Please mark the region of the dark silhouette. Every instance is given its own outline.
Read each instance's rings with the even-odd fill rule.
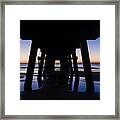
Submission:
[[[20,38],[24,40],[32,40],[31,50],[30,51],[29,60],[26,77],[24,88],[25,91],[31,91],[32,89],[31,85],[32,85],[33,74],[35,63],[37,53],[37,49],[40,48],[41,50],[41,57],[38,57],[39,64],[38,79],[39,87],[42,87],[42,81],[46,82],[46,88],[47,86],[50,90],[54,88],[59,89],[57,88],[62,88],[71,90],[72,82],[73,78],[73,74],[75,74],[75,77],[74,92],[78,92],[79,76],[78,69],[76,52],[76,48],[80,48],[81,50],[82,57],[84,70],[84,73],[86,81],[86,91],[89,92],[94,92],[94,87],[91,69],[89,54],[88,48],[86,39],[87,40],[94,40],[100,36],[100,21],[98,20],[21,20],[20,23]],[[61,64],[60,71],[58,72],[57,73],[54,69],[55,60],[60,60],[60,66]],[[72,65],[72,59],[73,61],[73,68]],[[43,66],[44,64],[44,68],[43,70]]]

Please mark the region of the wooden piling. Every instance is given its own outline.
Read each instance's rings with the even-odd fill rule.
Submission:
[[[41,56],[39,62],[40,62],[39,65],[38,76],[37,80],[38,80],[39,89],[41,87],[42,81],[42,73],[43,67],[45,56],[45,50],[41,49]]]
[[[73,62],[74,68],[75,77],[74,90],[76,92],[78,92],[79,78],[78,71],[77,58],[76,53],[76,49],[74,49],[72,53],[73,58]]]
[[[36,58],[37,52],[37,47],[35,42],[33,41],[32,40],[31,48],[30,52],[28,65],[27,69],[26,78],[24,86],[24,91],[31,91],[32,89],[32,82],[34,70]]]
[[[70,81],[69,86],[70,91],[72,88],[73,76],[73,72],[72,61],[71,54],[69,54],[69,59],[68,57],[69,61],[69,71],[70,79],[69,83]]]
[[[88,41],[84,40],[82,41],[81,42],[81,51],[83,63],[84,71],[86,82],[86,92],[93,92],[94,90],[94,86],[92,74],[90,61],[88,49],[87,42]]]

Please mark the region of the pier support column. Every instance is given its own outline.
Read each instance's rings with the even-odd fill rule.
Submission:
[[[76,50],[74,49],[72,54],[73,60],[74,69],[75,77],[74,90],[76,92],[78,92],[79,81],[78,68],[77,61]]]
[[[24,86],[24,91],[31,91],[32,89],[32,82],[34,71],[35,64],[37,52],[37,47],[35,42],[32,42],[31,47],[29,58],[28,66],[27,69],[26,78]]]
[[[45,56],[45,52],[42,48],[41,51],[41,56],[39,61],[40,61],[39,65],[38,76],[38,81],[39,89],[41,86],[42,82],[41,77],[42,79],[42,73],[43,67]]]
[[[69,86],[70,91],[72,88],[73,76],[73,72],[72,61],[71,54],[69,54],[69,73],[70,77]]]
[[[62,75],[61,78],[64,82],[63,83],[67,88],[68,86],[69,72],[69,61],[67,57],[67,55],[63,55],[65,56],[61,56],[60,60],[61,64],[61,68],[60,69],[62,70],[60,70],[62,74],[60,75]]]
[[[94,85],[92,75],[91,66],[90,62],[89,53],[88,49],[87,42],[86,40],[82,40],[81,43],[81,51],[83,63],[84,71],[86,82],[86,92],[94,92]]]
[[[47,53],[45,66],[45,70],[47,74],[48,80],[47,81],[47,85],[51,87],[54,83],[55,79],[54,81],[54,74],[55,76],[54,72],[55,74],[54,70],[54,66],[55,60],[53,56],[52,56],[48,53]]]

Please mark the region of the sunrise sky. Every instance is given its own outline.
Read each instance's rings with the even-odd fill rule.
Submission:
[[[90,58],[91,63],[99,63],[100,61],[100,38],[95,39],[97,40],[87,40],[89,52]],[[28,63],[29,56],[31,44],[32,41],[30,40],[20,40],[20,63]],[[76,49],[76,54],[78,57],[78,62],[81,63],[82,61],[80,49]],[[39,49],[38,48],[37,56],[41,56],[39,55],[41,54]]]

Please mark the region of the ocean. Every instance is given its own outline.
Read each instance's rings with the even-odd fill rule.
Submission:
[[[98,63],[91,63],[92,72],[94,73],[98,73],[94,76],[96,77],[93,76],[94,84],[94,92],[100,92],[100,64]],[[20,92],[24,91],[24,84],[26,76],[27,68],[28,64],[20,64]],[[37,80],[38,70],[38,64],[36,63],[35,65],[33,78],[32,85],[32,90],[36,90],[39,89]],[[78,92],[86,92],[86,84],[85,77],[81,76],[83,77],[79,77],[79,83]],[[78,71],[84,71],[83,64],[79,63],[81,64],[78,64]],[[60,70],[59,66],[60,68],[60,64],[55,64],[55,71],[59,71]],[[72,87],[72,91],[73,91],[74,85],[75,77],[73,77]]]

